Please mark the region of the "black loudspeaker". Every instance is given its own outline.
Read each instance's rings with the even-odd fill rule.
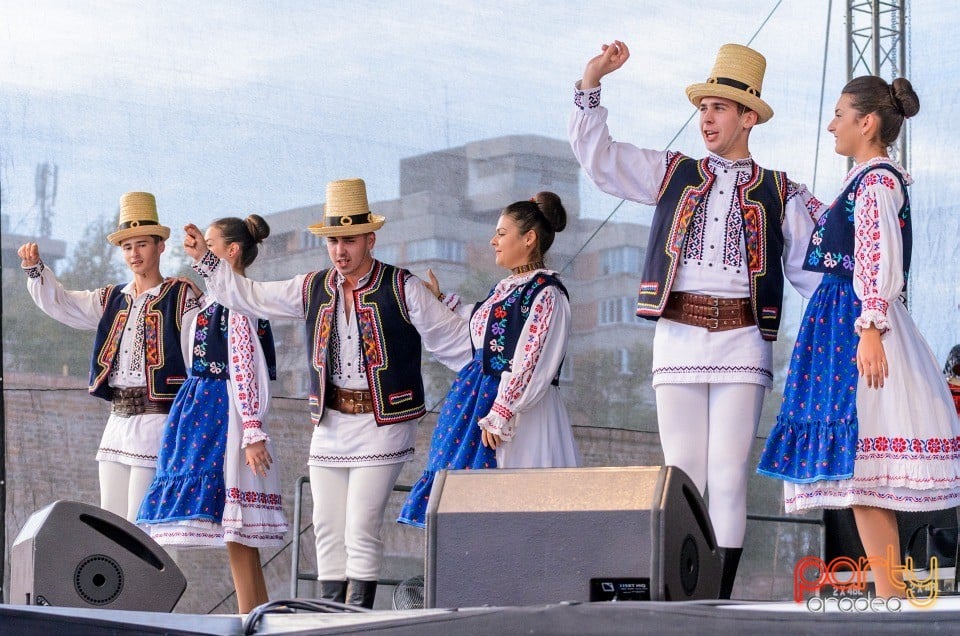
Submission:
[[[60,500],[34,513],[27,521],[11,547],[11,589],[9,603],[16,604],[171,612],[186,588],[186,579],[168,554],[149,536],[124,518],[95,506],[73,501]]]
[[[719,593],[721,569],[720,558],[708,512],[693,482],[677,467],[634,467],[439,471],[436,477],[427,509],[426,607],[514,606],[571,601],[618,600],[669,600],[716,599]]]

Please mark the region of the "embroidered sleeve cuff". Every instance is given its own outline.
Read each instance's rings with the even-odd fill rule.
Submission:
[[[44,269],[44,264],[41,259],[36,265],[30,267],[22,268],[26,274],[28,278],[40,278]]]
[[[252,420],[244,423],[244,428],[242,440],[242,448],[246,448],[249,445],[263,441],[269,441],[269,436],[263,431],[261,422],[256,420]]]
[[[865,328],[869,328],[871,324],[884,333],[889,329],[887,317],[888,302],[881,298],[869,298],[863,301],[861,314],[854,323],[858,333]]]
[[[202,277],[207,278],[216,270],[221,260],[211,251],[209,249],[198,262],[192,265],[192,268]]]
[[[589,89],[585,91],[580,88],[580,79],[575,84],[574,104],[579,110],[587,112],[595,110],[600,104],[601,87],[599,86]]]
[[[455,293],[448,295],[444,295],[441,301],[446,307],[452,311],[456,309],[460,304],[461,300],[459,295]]]
[[[478,421],[478,425],[483,429],[500,436],[502,440],[511,440],[515,434],[515,420],[513,412],[495,402],[489,413]]]

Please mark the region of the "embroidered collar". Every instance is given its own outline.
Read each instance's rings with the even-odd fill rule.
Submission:
[[[752,157],[735,160],[729,160],[711,153],[708,156],[708,165],[711,170],[724,169],[747,170],[753,168],[754,164]]]
[[[369,280],[372,274],[377,268],[378,261],[375,258],[372,262],[372,266],[368,272],[358,280],[357,288],[363,287]],[[335,282],[338,288],[342,287],[343,282],[345,282],[345,278],[339,271],[334,268],[335,274]]]
[[[129,296],[135,300],[137,299],[135,281],[129,281],[121,290],[121,292]],[[145,291],[142,295],[145,298],[151,297],[155,298],[159,295],[159,291],[164,282],[161,283]]]
[[[872,158],[862,163],[854,165],[848,173],[844,181],[844,188],[851,182],[851,180],[862,172],[879,164],[887,164],[893,167],[901,176],[906,184],[911,186],[913,179],[899,163],[899,162],[890,157],[881,157]]]

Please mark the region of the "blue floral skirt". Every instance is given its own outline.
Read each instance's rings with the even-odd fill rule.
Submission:
[[[477,356],[460,371],[445,399],[432,439],[427,465],[421,477],[412,488],[401,511],[398,522],[424,528],[428,501],[436,472],[445,469],[475,469],[496,468],[496,456],[495,451],[483,445],[481,439],[482,430],[476,423],[490,411],[497,394],[499,378],[484,374],[479,351]]]
[[[191,519],[197,519],[218,523],[222,521],[226,498],[224,468],[229,412],[229,397],[226,380],[190,376],[176,395],[166,422],[162,444],[159,450],[156,475],[141,504],[137,522],[150,524]]]
[[[796,483],[809,483],[817,481],[847,479],[853,476],[858,437],[857,398],[858,372],[855,359],[859,340],[853,323],[860,314],[860,302],[853,289],[852,278],[826,274],[806,307],[788,371],[781,408],[776,424],[768,437],[757,468],[758,473]]]

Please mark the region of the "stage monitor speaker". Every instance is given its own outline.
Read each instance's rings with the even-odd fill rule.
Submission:
[[[27,521],[11,547],[11,589],[9,603],[16,604],[171,612],[186,588],[186,579],[171,558],[152,538],[124,518],[95,506],[73,501],[60,500],[34,513]]]
[[[722,565],[707,510],[690,477],[674,466],[634,467],[439,471],[436,477],[427,509],[426,602],[427,608],[530,605],[565,601],[717,599]]]

